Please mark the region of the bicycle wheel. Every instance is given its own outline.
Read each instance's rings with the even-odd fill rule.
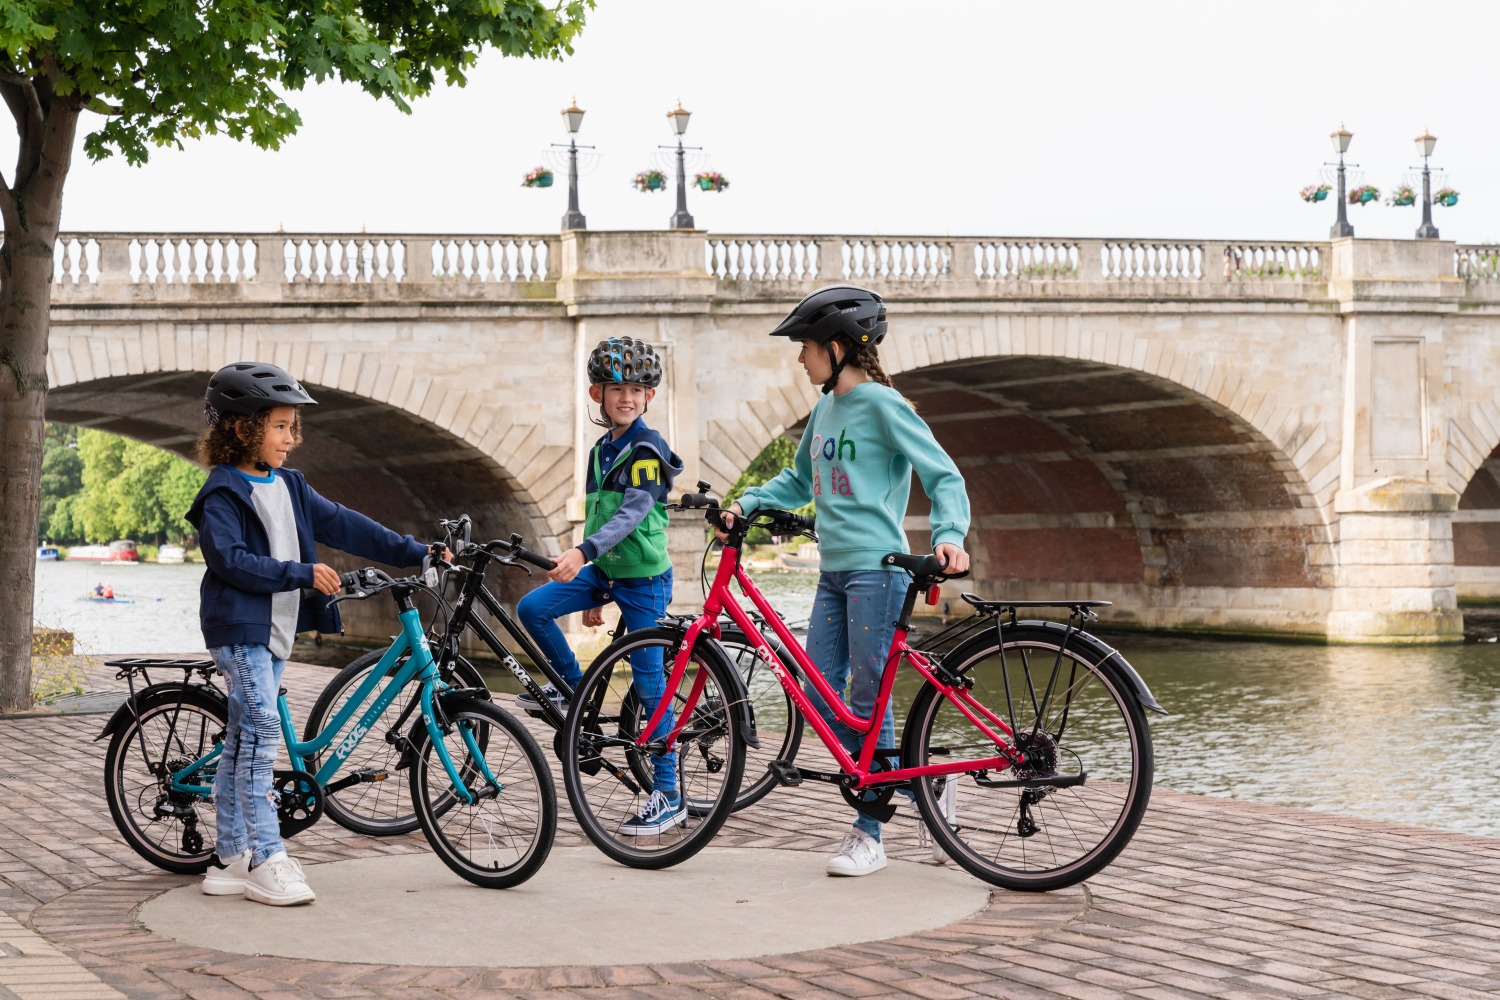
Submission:
[[[449,726],[442,740],[472,802],[460,797],[424,725],[415,741],[411,776],[412,802],[422,830],[436,854],[451,870],[469,882],[487,888],[509,888],[525,882],[542,866],[552,848],[556,827],[556,796],[550,772],[538,745],[520,722],[490,702],[470,699],[451,699],[441,707]]]
[[[971,696],[1011,727],[1014,744],[1027,753],[1024,765],[999,771],[978,769],[945,778],[928,778],[914,782],[918,807],[933,837],[960,866],[990,884],[1016,890],[1047,891],[1075,884],[1102,870],[1125,847],[1142,819],[1152,787],[1152,744],[1143,711],[1127,679],[1094,648],[1074,640],[1064,649],[1059,633],[1037,622],[1006,629],[1001,647],[992,633],[962,645],[945,656],[946,667],[973,682]],[[930,683],[918,691],[906,723],[902,757],[907,767],[995,757],[994,744]]]
[[[739,811],[759,801],[776,786],[777,780],[769,765],[776,760],[793,761],[803,736],[804,719],[793,709],[791,699],[772,670],[761,658],[750,641],[737,626],[723,626],[720,644],[734,669],[739,673],[748,697],[760,744],[759,749],[745,745],[744,782],[735,798],[731,811]],[[633,694],[627,694],[622,711],[621,731],[636,734],[645,721]],[[663,647],[664,668],[669,669],[683,634],[679,631],[672,636],[664,635],[656,642]],[[766,636],[767,641],[793,676],[800,678],[801,672],[793,659],[774,636]],[[636,780],[643,784],[651,780],[650,762],[641,755],[632,755],[631,761]],[[689,799],[689,814],[702,816],[711,804]]]
[[[113,733],[105,757],[105,792],[109,810],[119,831],[132,849],[157,868],[180,874],[202,874],[208,867],[216,841],[215,809],[210,796],[218,761],[209,763],[195,774],[192,784],[211,790],[200,794],[170,790],[167,776],[221,748],[227,725],[227,709],[223,702],[203,692],[180,688],[146,695],[138,704],[137,713]]]
[[[325,795],[325,812],[341,826],[364,835],[387,836],[408,833],[418,828],[418,819],[411,807],[409,775],[411,756],[405,750],[413,726],[421,722],[418,711],[406,711],[421,689],[412,683],[408,690],[397,695],[332,776],[329,785],[352,773],[386,774],[383,780],[360,782]],[[311,741],[333,720],[377,666],[385,650],[373,650],[357,657],[338,673],[321,692],[307,718],[303,741]],[[349,724],[355,723],[382,693],[406,662],[404,656],[355,709]],[[468,687],[485,687],[483,679],[467,660],[460,659],[455,662],[456,683]],[[314,774],[341,740],[335,739],[327,749],[309,758],[307,769]]]
[[[681,707],[699,679],[704,683],[699,700],[673,751],[677,756],[678,792],[690,809],[682,822],[648,835],[626,835],[621,828],[643,808],[651,791],[649,777],[654,771],[651,752],[634,745],[634,734],[640,726],[638,710],[631,708],[630,656],[655,647],[670,655],[681,641],[679,629],[655,628],[626,634],[600,654],[578,685],[565,727],[563,770],[566,789],[573,812],[588,838],[609,857],[631,867],[653,869],[668,867],[692,857],[712,839],[731,811],[743,772],[744,748],[738,713],[729,709],[738,687],[730,672],[734,669],[711,639],[700,640],[679,689],[666,692]]]

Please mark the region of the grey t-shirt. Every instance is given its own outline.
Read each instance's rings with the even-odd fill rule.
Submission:
[[[252,502],[268,534],[271,558],[284,562],[300,562],[300,549],[295,519],[288,490],[284,482],[273,471],[269,480],[246,476],[252,487]],[[269,649],[273,656],[285,660],[290,654],[295,636],[301,598],[301,588],[272,594],[272,623]]]

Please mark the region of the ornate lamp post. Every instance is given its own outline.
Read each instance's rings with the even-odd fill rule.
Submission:
[[[577,107],[575,97],[570,105],[562,111],[570,136],[569,144],[568,209],[562,219],[561,226],[563,230],[578,229],[586,229],[586,219],[579,209],[578,190],[577,154],[579,148],[589,149],[594,148],[589,146],[579,147],[576,143],[576,136],[586,111]],[[552,144],[558,148],[562,144]]]
[[[691,113],[682,108],[680,98],[675,109],[666,113],[677,140],[677,200],[676,211],[669,222],[672,229],[695,229],[693,217],[687,212],[684,149],[693,147],[684,147],[682,137],[687,129]]]
[[[1354,237],[1354,230],[1347,218],[1346,206],[1345,155],[1352,139],[1352,134],[1341,124],[1340,129],[1330,134],[1330,138],[1339,157],[1337,165],[1337,216],[1335,224],[1331,227],[1330,236],[1334,238]]]
[[[1422,192],[1422,224],[1416,231],[1416,239],[1438,239],[1439,230],[1433,225],[1431,211],[1432,205],[1431,198],[1429,161],[1437,140],[1424,127],[1424,133],[1416,138],[1415,142],[1423,159],[1422,177],[1423,181]]]

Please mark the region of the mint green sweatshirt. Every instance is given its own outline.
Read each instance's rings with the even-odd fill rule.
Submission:
[[[827,571],[877,570],[885,553],[908,550],[903,523],[914,470],[932,502],[931,523],[932,545],[950,543],[962,547],[971,516],[963,479],[953,461],[936,442],[928,426],[894,388],[866,381],[842,395],[825,394],[814,408],[796,453],[795,463],[761,486],[748,489],[738,502],[747,514],[761,508],[793,509],[815,500],[821,569]]]

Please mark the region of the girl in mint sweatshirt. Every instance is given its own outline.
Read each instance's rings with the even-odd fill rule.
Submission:
[[[875,292],[852,286],[832,286],[815,292],[800,303],[772,334],[800,342],[799,363],[825,396],[815,405],[791,466],[760,487],[750,488],[729,510],[745,515],[761,508],[793,509],[812,501],[816,503],[821,571],[806,642],[808,653],[834,689],[844,693],[852,712],[867,718],[872,714],[894,629],[910,578],[904,571],[883,567],[880,558],[892,551],[908,551],[903,526],[914,470],[931,501],[932,548],[951,574],[967,571],[969,558],[963,547],[969,524],[969,505],[961,474],[908,401],[904,399],[881,368],[876,347],[886,334],[887,320],[883,300]],[[863,876],[886,867],[879,820],[860,813],[827,869],[829,875]],[[806,691],[847,748],[854,752],[861,737],[840,724],[810,684]],[[894,715],[888,707],[881,725],[879,748],[895,748]]]

